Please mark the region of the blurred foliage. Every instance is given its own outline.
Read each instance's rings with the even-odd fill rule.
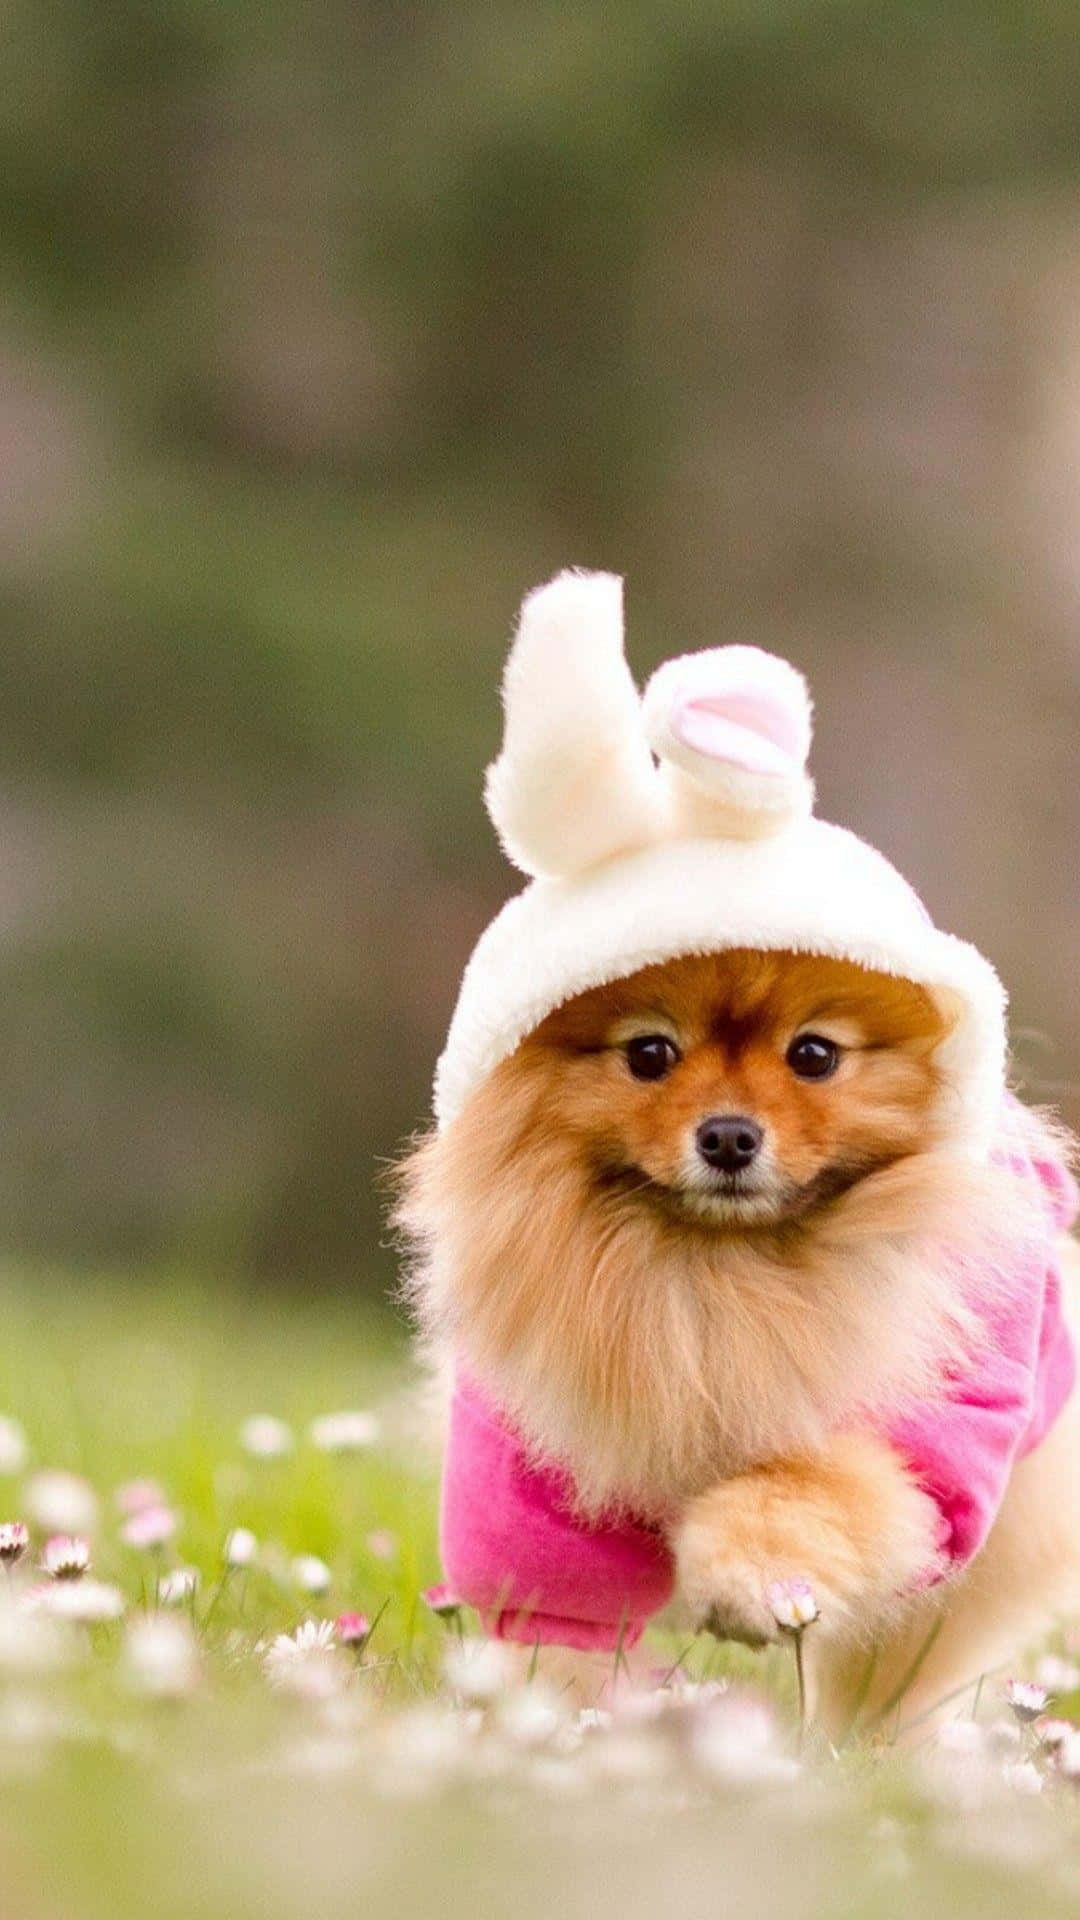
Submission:
[[[14,0],[7,10],[0,137],[0,417],[7,483],[0,509],[0,867],[1,1240],[54,1257],[171,1259],[378,1285],[389,1274],[373,1174],[419,1117],[464,954],[506,884],[478,806],[479,769],[497,744],[497,669],[521,589],[570,560],[629,574],[634,664],[735,632],[791,650],[818,682],[823,796],[907,864],[937,913],[989,946],[1017,987],[1021,1016],[1064,1049],[1039,1058],[1042,1080],[1068,1097],[1080,1041],[1065,953],[1077,930],[1063,861],[1077,825],[1065,778],[1078,712],[1075,581],[1050,550],[1044,474],[1039,439],[1072,283],[1052,279],[1072,250],[1080,44],[1073,7],[627,0],[617,16],[595,4],[259,7],[194,0]],[[953,810],[957,852],[942,846],[942,806]],[[887,726],[851,721],[872,700]]]

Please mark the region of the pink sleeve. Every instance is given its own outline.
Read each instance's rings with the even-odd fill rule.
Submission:
[[[442,1489],[441,1536],[444,1569],[453,1591],[482,1614],[487,1630],[505,1639],[599,1649],[635,1644],[648,1617],[669,1600],[673,1582],[670,1556],[660,1531],[630,1520],[583,1522],[572,1512],[570,1483],[557,1469],[532,1465],[519,1438],[469,1381],[457,1384],[452,1404]]]
[[[1061,1307],[1061,1284],[1054,1242],[1076,1213],[1076,1187],[1065,1167],[1042,1151],[1030,1152],[1037,1138],[1024,1108],[1008,1100],[994,1162],[1037,1183],[1045,1204],[1046,1233],[1017,1246],[1003,1286],[1001,1274],[965,1273],[966,1293],[980,1324],[975,1350],[953,1373],[942,1398],[914,1410],[892,1424],[888,1437],[938,1506],[941,1518],[938,1546],[946,1564],[958,1568],[977,1554],[993,1524],[1015,1461],[1040,1441],[1071,1391],[1076,1377],[1073,1348]]]
[[[1007,1330],[1018,1337],[1001,1344],[996,1333],[976,1364],[965,1366],[962,1378],[953,1381],[947,1397],[917,1409],[892,1424],[888,1437],[921,1485],[935,1500],[941,1516],[937,1547],[947,1565],[957,1567],[967,1562],[982,1546],[1000,1505],[1011,1469],[1031,1420],[1034,1396],[1033,1353],[1018,1324]]]

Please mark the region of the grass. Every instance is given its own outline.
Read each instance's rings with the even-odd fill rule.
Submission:
[[[672,1683],[649,1703],[620,1679],[609,1723],[581,1725],[541,1656],[533,1681],[503,1690],[476,1651],[425,1609],[420,1590],[436,1578],[435,1471],[413,1403],[400,1329],[345,1302],[237,1295],[175,1279],[141,1284],[10,1273],[3,1277],[0,1407],[25,1427],[33,1457],[21,1474],[0,1479],[0,1519],[20,1516],[32,1469],[61,1466],[85,1476],[101,1498],[93,1570],[127,1596],[126,1621],[62,1631],[72,1656],[55,1672],[0,1641],[0,1912],[5,1920],[111,1920],[127,1915],[208,1920],[298,1920],[298,1916],[588,1916],[656,1913],[809,1916],[1075,1912],[1080,1883],[1080,1796],[1042,1760],[1015,1774],[1028,1735],[1000,1731],[1000,1689],[986,1682],[973,1753],[824,1752],[812,1734],[797,1764],[790,1650],[759,1658],[656,1635],[655,1658]],[[154,1615],[178,1625],[196,1670],[159,1697],[132,1652],[132,1623],[154,1608],[157,1561],[122,1544],[114,1489],[143,1475],[159,1480],[182,1523],[167,1560],[197,1567],[202,1580],[191,1604]],[[264,1648],[304,1619],[351,1610],[379,1618],[361,1658],[337,1650],[289,1665],[286,1688],[269,1684]],[[350,1456],[320,1452],[306,1432],[314,1417],[344,1407],[378,1407],[383,1425],[378,1444]],[[253,1459],[238,1439],[243,1421],[263,1411],[288,1421],[297,1445],[282,1459]],[[222,1542],[239,1525],[260,1540],[258,1564],[222,1579]],[[325,1560],[333,1578],[325,1597],[298,1592],[289,1565],[302,1552]],[[727,1692],[701,1683],[735,1673]]]

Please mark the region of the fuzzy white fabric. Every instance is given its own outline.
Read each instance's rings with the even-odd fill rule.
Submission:
[[[503,681],[505,720],[503,750],[485,778],[487,808],[509,858],[527,874],[566,874],[585,869],[625,848],[643,844],[659,830],[655,769],[641,722],[641,703],[623,653],[622,581],[610,574],[565,573],[525,598]]]
[[[735,645],[678,657],[660,667],[647,685],[642,704],[645,733],[660,763],[657,773],[665,838],[705,832],[752,839],[775,832],[788,818],[811,813],[814,787],[805,771],[811,736],[811,704],[804,679],[788,662],[753,647]]]
[[[621,584],[609,575],[564,574],[526,599],[505,679],[506,729],[503,751],[488,777],[488,806],[507,851],[534,879],[485,930],[468,965],[436,1078],[435,1113],[440,1128],[452,1121],[472,1092],[550,1011],[578,993],[675,956],[741,947],[806,952],[841,959],[925,984],[957,1020],[938,1055],[945,1073],[940,1122],[947,1139],[980,1158],[988,1150],[1005,1082],[1005,993],[991,965],[975,948],[935,928],[914,891],[884,857],[846,830],[814,818],[805,761],[810,739],[810,698],[795,668],[752,647],[721,648],[666,663],[640,702],[622,654]]]

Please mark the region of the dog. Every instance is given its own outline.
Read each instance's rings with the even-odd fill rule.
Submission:
[[[601,1588],[622,1642],[669,1593],[715,1634],[759,1647],[782,1633],[771,1596],[780,1582],[808,1581],[820,1616],[807,1644],[814,1714],[834,1736],[899,1704],[912,1722],[1011,1654],[1054,1612],[1080,1599],[1080,1492],[1072,1466],[1080,1430],[1072,1354],[1071,1144],[1050,1119],[1027,1111],[1005,1090],[985,962],[969,948],[930,963],[869,965],[876,902],[849,899],[842,936],[808,922],[789,943],[751,901],[763,859],[798,893],[820,860],[804,766],[809,710],[788,665],[737,647],[668,664],[638,708],[620,679],[621,717],[583,638],[606,576],[564,576],[527,608],[507,680],[507,749],[489,779],[489,804],[515,856],[541,878],[535,945],[518,949],[527,1009],[507,1018],[490,956],[472,971],[444,1062],[444,1122],[405,1159],[398,1218],[417,1250],[409,1288],[429,1347],[457,1378],[442,1521],[450,1571],[494,1631],[586,1648],[612,1644]],[[713,925],[666,929],[668,954],[636,966],[642,940],[591,933],[604,950],[595,966],[557,939],[560,912],[593,930],[596,898],[688,913],[673,879],[742,880],[741,907],[706,904]],[[565,684],[524,751],[515,711],[556,673],[568,635]],[[558,833],[544,776],[577,796]],[[895,936],[905,955],[924,938],[912,917]],[[655,717],[643,760],[632,725]],[[586,862],[564,865],[576,829]],[[866,908],[866,946],[849,931]]]

